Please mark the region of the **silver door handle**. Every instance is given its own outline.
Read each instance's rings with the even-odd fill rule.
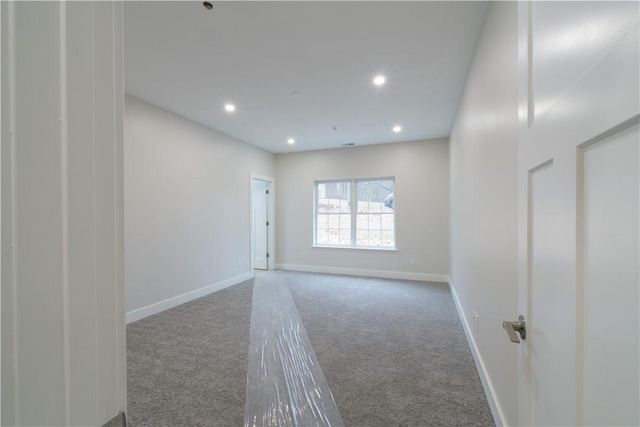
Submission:
[[[504,321],[503,326],[508,335],[510,340],[515,343],[520,343],[522,338],[524,340],[526,337],[526,323],[523,316],[519,315],[518,321],[514,322]],[[520,337],[515,333],[517,332],[519,333]]]

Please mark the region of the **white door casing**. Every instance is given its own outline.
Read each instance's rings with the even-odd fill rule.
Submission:
[[[126,351],[123,266],[123,128],[122,2],[2,2],[2,340],[2,425],[103,425],[126,409]]]
[[[267,223],[269,219],[268,211],[269,183],[264,181],[253,179],[252,191],[253,237],[253,268],[266,270],[268,267],[268,228]]]
[[[274,212],[275,202],[275,180],[270,177],[252,173],[250,176],[250,205],[251,227],[251,272],[254,269],[274,269],[275,239],[275,216]],[[269,256],[265,256],[268,252]]]
[[[638,280],[639,214],[638,120],[639,116],[638,2],[520,2],[519,8],[519,309],[527,324],[527,338],[520,343],[518,382],[518,421],[521,425],[639,425],[638,407],[640,382],[638,369],[640,332]]]

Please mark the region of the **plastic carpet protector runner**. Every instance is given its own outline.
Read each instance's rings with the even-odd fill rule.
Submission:
[[[248,427],[259,426],[344,426],[343,422],[327,382],[320,367],[284,277],[276,272],[259,272],[255,278],[253,292],[244,425]]]

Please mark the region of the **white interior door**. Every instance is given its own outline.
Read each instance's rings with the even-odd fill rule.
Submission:
[[[520,344],[519,377],[519,425],[639,425],[639,336],[639,157],[638,146],[639,88],[638,2],[522,2],[519,6],[519,63],[520,97],[519,120],[519,239],[520,245],[519,308],[526,321],[526,339]]]
[[[268,229],[269,225],[269,182],[257,179],[252,179],[252,204],[253,230],[252,234],[253,238],[252,246],[253,250],[253,268],[258,269],[268,269],[269,233]]]

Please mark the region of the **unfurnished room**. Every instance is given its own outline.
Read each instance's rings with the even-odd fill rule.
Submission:
[[[14,1],[2,0],[0,14],[2,108],[1,421],[2,426],[559,426],[640,426],[640,1]]]

